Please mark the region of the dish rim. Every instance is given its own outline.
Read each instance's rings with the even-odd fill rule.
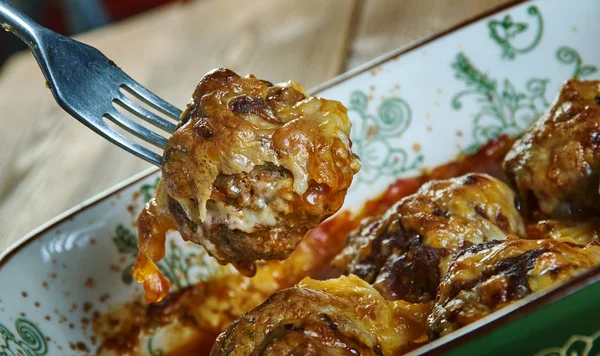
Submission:
[[[457,31],[471,24],[493,15],[521,4],[533,1],[534,0],[510,0],[510,1],[467,19],[447,29],[408,43],[392,51],[386,53],[320,84],[308,91],[312,95],[317,94],[336,85],[352,78],[379,65],[394,59],[399,56],[415,50],[442,37]],[[0,252],[0,268],[10,260],[16,252],[25,247],[32,240],[34,240],[51,228],[94,205],[104,200],[110,196],[132,185],[158,171],[159,167],[151,167],[128,178],[72,207],[41,225],[8,246],[4,251]]]
[[[451,333],[439,339],[424,345],[408,353],[408,355],[419,355],[424,354],[431,355],[444,353],[475,339],[492,330],[507,324],[558,300],[574,293],[593,283],[600,281],[600,265],[562,284],[539,294],[531,295],[488,316]],[[419,48],[449,34],[453,33],[467,26],[491,16],[519,5],[534,1],[532,0],[511,0],[463,21],[447,29],[408,43],[322,83],[307,92],[314,95],[352,78],[373,68]],[[0,252],[0,270],[21,250],[53,228],[80,213],[100,203],[159,171],[159,167],[151,167],[128,178],[76,205],[36,228],[7,247],[4,251]]]

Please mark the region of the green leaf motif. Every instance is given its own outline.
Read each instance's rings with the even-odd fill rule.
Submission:
[[[583,65],[581,57],[577,51],[571,47],[563,46],[558,49],[556,53],[556,57],[559,62],[566,65],[574,65],[574,70],[572,76],[574,78],[579,78],[585,76],[591,75],[597,71],[597,67],[592,65]]]
[[[19,338],[16,337],[7,327],[0,323],[0,336],[2,340],[0,344],[0,356],[14,356],[18,355],[35,356],[40,356],[48,354],[48,347],[44,335],[34,323],[27,319],[19,318],[15,321],[15,329]]]
[[[517,93],[513,85],[506,79],[503,84],[502,96],[502,100],[505,102],[508,109],[514,111],[517,109],[520,100],[524,99],[525,95],[521,93]]]
[[[119,224],[116,228],[115,235],[112,239],[121,254],[136,256],[138,252],[137,237],[135,234],[123,225]]]
[[[501,88],[496,85],[497,81],[490,79],[477,68],[471,62],[463,53],[459,53],[452,65],[456,72],[456,78],[465,82],[467,89],[455,94],[451,101],[451,106],[457,110],[462,109],[464,98],[472,98],[477,108],[474,117],[474,125],[472,133],[475,143],[466,149],[466,153],[474,153],[480,145],[503,134],[516,135],[528,128],[533,121],[540,117],[548,106],[546,95],[547,79],[534,78],[527,81],[524,90],[520,91],[507,79],[503,79]]]
[[[192,251],[186,251],[172,239],[168,243],[167,253],[156,265],[164,276],[170,281],[172,285],[179,289],[184,288],[190,285],[196,280],[202,280],[215,273],[217,262],[210,257],[202,247],[198,246],[189,246],[185,249],[191,249]],[[135,259],[139,251],[138,246],[137,236],[134,232],[120,223],[116,228],[112,240],[120,254],[128,256]],[[121,271],[121,279],[124,284],[129,285],[133,283],[134,279],[132,273],[134,262],[132,261]],[[197,273],[193,277],[191,273],[193,269],[198,269]]]
[[[173,239],[168,239],[167,253],[160,261],[156,262],[157,267],[165,277],[170,281],[171,285],[179,289],[189,286],[194,282],[204,280],[211,276],[215,275],[219,264],[211,257],[207,253],[201,246],[193,245],[186,246],[185,248],[176,243]],[[136,233],[120,223],[116,228],[112,240],[119,253],[134,259],[121,272],[121,279],[124,284],[131,285],[134,281],[132,270],[139,250],[138,245],[138,237]],[[145,184],[141,186],[139,191],[145,203],[149,202],[153,197],[161,178],[157,178],[152,184]],[[355,105],[361,105],[359,101]]]
[[[132,262],[129,264],[122,270],[121,275],[121,279],[123,283],[127,285],[131,285],[133,283],[134,279],[133,274],[133,270],[134,262]]]
[[[579,73],[579,77],[590,75],[596,72],[597,71],[597,67],[592,65],[584,65],[586,66],[581,66]]]
[[[455,69],[457,79],[464,80],[468,87],[472,87],[475,91],[490,93],[495,91],[497,86],[496,81],[488,79],[486,74],[483,73],[473,66],[467,57],[460,52],[453,64],[452,62],[452,68]],[[460,104],[458,102],[452,105],[456,108],[460,108]]]
[[[381,176],[396,176],[405,172],[417,169],[423,164],[423,154],[412,158],[405,149],[393,146],[392,142],[403,135],[409,127],[412,119],[412,112],[408,103],[403,99],[396,97],[387,98],[380,103],[376,110],[376,114],[369,113],[369,99],[363,91],[355,91],[350,95],[349,106],[349,115],[353,117],[353,127],[351,133],[351,138],[353,142],[353,150],[361,159],[361,169],[355,178],[355,181],[371,183]]]
[[[155,182],[152,184],[145,184],[140,187],[140,192],[144,200],[144,203],[148,203],[153,197],[157,187],[160,180],[160,178],[157,178]]]
[[[526,46],[522,47],[518,47],[513,44],[514,40],[524,34],[530,28],[529,24],[522,22],[514,22],[511,15],[507,15],[501,20],[493,19],[488,22],[489,34],[492,39],[502,48],[502,58],[514,60],[517,54],[523,54],[531,51],[540,43],[543,33],[543,19],[539,9],[535,6],[531,6],[527,9],[527,13],[534,18],[536,31],[531,42]]]

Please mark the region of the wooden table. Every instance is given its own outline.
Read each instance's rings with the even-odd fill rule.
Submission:
[[[210,69],[221,66],[229,67],[241,74],[251,73],[274,82],[294,79],[306,88],[310,88],[345,71],[407,43],[444,30],[510,0],[204,0],[165,7],[92,32],[81,35],[78,39],[98,48],[134,78],[164,98],[183,108],[201,76]],[[20,53],[9,59],[0,73],[0,112],[2,123],[0,135],[0,251],[36,227],[78,203],[149,167],[146,163],[108,143],[63,112],[54,101],[37,66],[29,53]]]

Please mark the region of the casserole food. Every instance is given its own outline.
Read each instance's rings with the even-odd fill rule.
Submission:
[[[228,69],[217,69],[204,76],[198,85],[176,131],[169,139],[165,149],[161,180],[158,184],[155,197],[146,206],[138,219],[139,251],[134,270],[134,277],[144,284],[147,302],[159,302],[169,290],[169,283],[154,263],[165,256],[165,238],[167,231],[177,229],[185,240],[202,244],[209,254],[223,264],[230,263],[244,275],[253,276],[256,272],[255,260],[283,260],[290,255],[307,231],[336,212],[342,206],[346,192],[360,166],[358,159],[351,151],[350,126],[346,108],[339,102],[305,95],[302,88],[293,81],[276,85],[251,75],[243,78]]]
[[[325,279],[340,275],[343,271],[330,262],[344,249],[347,236],[366,218],[375,218],[381,215],[399,200],[416,192],[420,186],[428,181],[450,179],[455,176],[475,171],[499,175],[501,162],[513,142],[509,137],[502,137],[483,146],[478,153],[462,157],[453,162],[441,166],[422,176],[397,180],[378,198],[368,201],[361,213],[354,215],[345,212],[328,220],[309,232],[288,259],[281,261],[258,262],[257,273],[253,278],[245,277],[229,266],[221,266],[213,259],[203,261],[204,267],[212,272],[203,281],[166,297],[162,302],[141,308],[132,315],[119,308],[102,316],[96,325],[97,333],[104,341],[99,353],[103,355],[134,353],[141,346],[161,335],[161,339],[177,340],[176,343],[164,341],[170,348],[163,347],[164,351],[207,354],[215,338],[241,315],[260,304],[276,291],[291,287],[306,278]],[[406,351],[421,345],[426,341],[426,319],[432,304],[429,300],[424,303],[413,303],[400,300],[392,308],[397,313],[419,313],[411,323],[405,323],[403,341],[396,345],[397,349]],[[346,283],[341,283],[340,290],[348,290],[348,285],[356,284],[355,277]],[[488,177],[499,189],[509,189],[495,178]],[[110,320],[137,320],[133,323],[122,321],[116,329]],[[368,292],[384,299],[378,290]],[[335,281],[328,284],[335,286]]]
[[[577,71],[584,78],[594,77],[589,68],[600,61],[587,40],[596,32],[597,23],[584,20],[588,14],[596,12],[598,4],[584,0],[575,7],[557,2],[544,0],[513,7],[435,41],[400,50],[369,68],[364,68],[321,88],[320,96],[340,100],[348,107],[353,126],[352,134],[353,148],[363,159],[363,165],[348,194],[344,209],[355,212],[392,183],[382,198],[368,202],[364,210],[381,214],[399,198],[414,192],[426,180],[422,177],[408,178],[427,168],[425,178],[446,179],[476,171],[498,177],[498,163],[487,155],[480,155],[482,165],[466,170],[458,163],[448,164],[445,174],[429,168],[451,160],[461,151],[473,152],[493,135],[506,130],[516,135],[529,126],[527,117],[540,117],[563,82]],[[99,337],[91,333],[91,320],[107,315],[124,303],[134,310],[133,297],[142,293],[127,273],[135,257],[135,240],[130,213],[137,215],[157,175],[133,182],[97,202],[84,204],[84,209],[38,233],[25,244],[1,256],[0,281],[11,288],[1,290],[0,321],[16,342],[23,341],[17,330],[29,330],[40,336],[38,350],[48,349],[48,354],[76,353],[82,344],[93,352],[99,347]],[[573,339],[576,345],[593,345],[597,312],[592,302],[599,292],[593,283],[597,270],[592,270],[555,289],[526,297],[480,320],[418,349],[415,353],[469,350],[478,353],[519,349],[532,354],[544,349],[568,350]],[[167,236],[167,252],[159,267],[171,281],[173,296],[206,277],[213,267],[199,248],[179,242],[179,236]],[[538,33],[538,19],[543,18],[543,36],[537,47],[527,53],[515,52],[513,60],[502,56],[509,45],[502,45],[489,36],[491,26],[502,36],[500,22],[508,15],[514,23],[528,23],[528,28],[513,39],[527,41]],[[149,328],[136,347],[137,354],[167,354],[171,346],[160,328]],[[311,244],[315,256],[328,251],[329,245],[322,242],[323,232],[356,223],[343,212],[344,217],[323,227]],[[558,235],[562,231],[576,229],[579,224],[569,223],[555,224],[552,219],[544,219],[538,231]],[[557,60],[556,52],[566,46],[576,55],[574,63]],[[489,86],[476,86],[477,75],[465,76],[467,67],[470,73],[485,74]],[[506,141],[500,140],[483,149],[489,153],[498,150]],[[210,321],[211,308],[196,312]],[[13,278],[25,270],[32,275],[27,278]],[[234,284],[245,286],[246,278],[241,276]],[[455,101],[462,105],[456,108],[454,97],[464,91],[468,92]],[[460,66],[456,66],[458,52],[464,53]],[[54,310],[68,318],[63,324]],[[185,339],[187,334],[180,329],[178,338]],[[492,108],[502,117],[489,116]],[[584,229],[594,229],[594,222],[589,222]],[[555,15],[569,11],[569,18]],[[89,278],[95,282],[84,287]],[[170,304],[160,304],[169,310]]]
[[[572,240],[580,240],[582,245],[556,240],[550,233],[537,231],[544,223],[538,218],[555,218],[555,224],[585,224],[587,220],[571,220],[585,213],[584,204],[577,209],[545,209],[551,192],[566,185],[560,198],[574,206],[580,202],[600,202],[600,191],[584,188],[599,184],[594,169],[596,155],[600,155],[600,145],[596,144],[594,127],[600,116],[593,98],[600,98],[600,82],[571,80],[565,84],[549,113],[538,120],[527,133],[513,144],[503,160],[505,172],[520,192],[520,198],[502,181],[487,174],[471,172],[454,178],[425,182],[415,192],[399,200],[382,215],[367,215],[347,238],[344,248],[332,262],[333,271],[347,276],[321,281],[305,280],[294,286],[276,292],[258,306],[242,315],[218,337],[212,349],[212,355],[293,354],[353,354],[396,355],[438,338],[480,319],[509,304],[600,265],[600,242],[593,233],[582,238],[583,229]],[[202,103],[193,108],[201,113],[200,118],[209,122],[211,113]],[[573,164],[562,155],[577,151],[578,147],[585,147]],[[140,224],[140,252],[144,251],[146,225]],[[206,161],[192,165],[179,164],[178,169],[188,172]],[[140,222],[156,203],[152,199],[141,214]],[[220,93],[225,82],[217,80],[211,90]],[[246,184],[245,177],[232,177],[232,185]],[[532,186],[526,186],[528,177],[545,178]],[[230,228],[233,236],[241,236],[246,230]],[[534,187],[540,193],[533,197],[525,196]],[[186,154],[192,150],[172,145]],[[353,157],[351,153],[343,153],[340,158]],[[335,151],[333,146],[324,145],[323,149]],[[210,73],[199,86],[212,79]],[[216,241],[208,252],[220,247]],[[571,135],[553,135],[553,130]],[[249,233],[248,239],[262,241]],[[163,194],[159,182],[156,194]],[[202,298],[212,297],[210,289]],[[293,109],[304,103],[296,100]],[[229,78],[240,78],[224,71]],[[327,266],[320,265],[316,270],[325,270]],[[166,168],[163,172],[179,174]],[[525,223],[534,226],[526,231]],[[583,197],[578,189],[587,190]],[[141,260],[139,254],[134,271]],[[562,235],[570,235],[563,228]]]

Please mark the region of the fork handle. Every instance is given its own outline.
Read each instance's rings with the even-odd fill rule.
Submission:
[[[0,23],[5,30],[14,34],[27,44],[34,53],[35,55],[39,42],[38,35],[40,30],[45,29],[22,12],[10,4],[5,0],[0,0]]]

